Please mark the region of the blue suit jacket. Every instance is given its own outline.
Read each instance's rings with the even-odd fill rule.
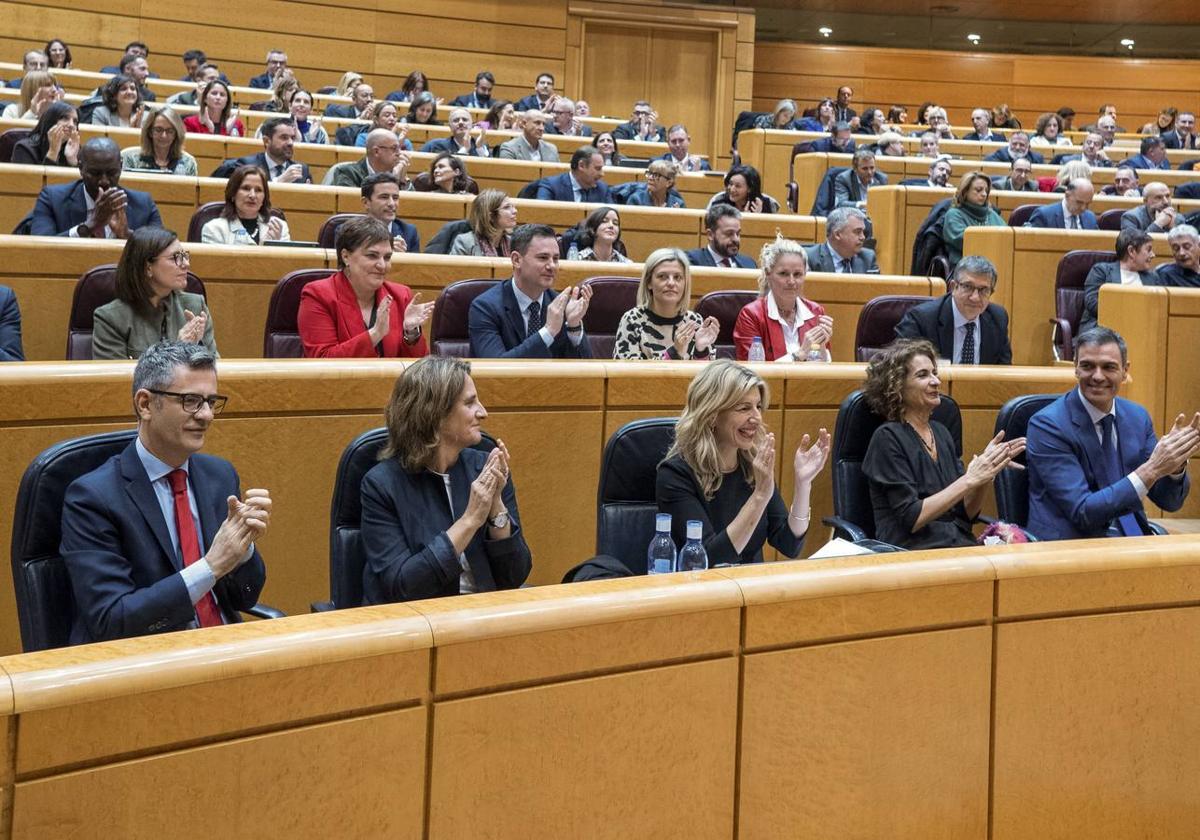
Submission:
[[[1158,164],[1154,163],[1141,154],[1137,154],[1127,159],[1119,165],[1132,167],[1136,170],[1153,170],[1158,169],[1167,170],[1171,169],[1169,160],[1165,159]]]
[[[433,153],[438,154],[447,153],[456,155],[460,154],[453,138],[447,137],[442,137],[430,140],[424,143],[419,150],[424,153]],[[473,139],[470,145],[470,156],[480,156],[478,152],[476,143]]]
[[[24,361],[21,333],[21,317],[15,293],[9,288],[0,284],[0,362]]]
[[[1149,458],[1157,441],[1149,414],[1139,404],[1117,397],[1116,428],[1123,476],[1114,483],[1102,487],[1098,477],[1103,469],[1100,443],[1077,388],[1072,390],[1031,417],[1027,433],[1026,465],[1029,483],[1029,511],[1028,530],[1042,540],[1105,537],[1112,520],[1131,511],[1146,532],[1149,525],[1140,497],[1126,476]],[[1181,507],[1191,485],[1186,472],[1181,480],[1165,477],[1150,487],[1149,498],[1163,509],[1174,511]]]
[[[469,311],[470,356],[476,358],[592,358],[586,334],[577,347],[570,342],[564,325],[548,348],[538,333],[526,337],[525,323],[512,288],[511,279],[505,279],[474,299]],[[541,300],[542,312],[557,295],[553,290],[546,290]]]
[[[575,201],[574,194],[569,173],[562,174],[542,179],[535,196],[539,200],[552,200],[570,202]],[[609,186],[601,180],[593,187],[589,189],[581,189],[581,202],[606,204],[613,202]]]
[[[703,248],[695,249],[685,252],[692,267],[717,267],[717,263],[712,256],[707,247]],[[756,264],[753,259],[742,254],[738,253],[733,259],[736,268],[757,268]]]
[[[657,159],[668,161],[673,163],[683,171],[681,167],[679,167],[679,162],[669,151]],[[706,160],[701,157],[699,168],[691,171],[711,171],[711,164]]]
[[[1041,206],[1033,213],[1024,225],[1028,227],[1065,229],[1065,218],[1061,201]],[[1086,210],[1082,215],[1083,230],[1098,230],[1098,223],[1093,211]]]
[[[182,562],[175,549],[150,482],[132,441],[124,451],[72,483],[65,494],[60,550],[69,573],[77,607],[69,641],[75,644],[185,629],[196,615],[181,575]],[[198,453],[189,459],[190,482],[200,518],[202,547],[209,547],[227,514],[227,495],[240,495],[237,473],[226,460]],[[249,560],[219,580],[213,590],[227,622],[241,621],[237,611],[253,607],[265,582],[265,567],[257,549]]]
[[[525,111],[533,109],[542,110],[542,106],[536,93],[532,93],[516,101],[514,105],[514,110],[519,113]]]
[[[85,222],[87,217],[87,208],[83,180],[77,180],[71,183],[45,186],[40,192],[31,215],[31,235],[42,236],[67,236],[71,229]],[[128,189],[124,189],[127,197],[126,215],[129,229],[133,230],[148,226],[163,227],[158,209],[149,193]]]
[[[481,100],[473,90],[472,92],[460,95],[456,97],[449,102],[449,106],[455,106],[473,108],[490,109],[495,101],[490,96],[485,99]]]
[[[261,74],[253,77],[249,80],[249,87],[259,89],[265,89],[270,90],[272,87],[272,83],[270,75],[265,71]]]
[[[390,228],[393,238],[398,237],[402,238],[406,244],[408,253],[420,253],[420,239],[418,230],[414,225],[394,218],[391,223]]]
[[[831,136],[812,142],[811,151],[816,152],[836,153],[853,154],[856,150],[856,141],[852,138],[842,150],[834,146]]]
[[[1013,159],[1011,151],[1007,146],[992,152],[983,158],[984,161],[996,161],[1008,163],[1012,163]],[[1045,164],[1044,156],[1031,149],[1023,155],[1032,164]]]

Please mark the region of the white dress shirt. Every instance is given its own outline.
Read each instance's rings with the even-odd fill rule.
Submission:
[[[982,327],[979,317],[969,321],[960,312],[955,301],[951,298],[954,325],[953,342],[953,363],[961,363],[962,348],[966,335],[965,324],[970,323],[975,324],[974,335],[975,348],[973,364],[980,364],[980,352],[982,344]]]
[[[799,360],[803,355],[799,337],[800,326],[813,317],[813,313],[807,308],[801,299],[797,297],[792,321],[790,323],[782,317],[772,292],[767,293],[767,311],[768,317],[777,322],[781,327],[785,343],[788,353],[774,360],[778,362],[789,362]]]
[[[524,293],[513,278],[510,282],[520,310],[527,334],[530,314],[529,307],[535,301]],[[538,333],[548,349],[553,343],[556,338],[550,332],[547,326],[543,325]],[[583,338],[583,329],[566,333],[573,346],[578,346]],[[546,315],[544,305],[540,314],[544,322]],[[566,329],[565,318],[562,329]],[[543,296],[536,302],[541,303]]]

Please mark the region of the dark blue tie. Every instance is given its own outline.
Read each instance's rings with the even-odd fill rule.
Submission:
[[[1111,413],[1101,418],[1102,436],[1102,450],[1107,476],[1107,483],[1110,485],[1123,478],[1125,474],[1122,466],[1119,452],[1114,437],[1114,417]],[[1133,513],[1126,513],[1118,516],[1118,524],[1123,536],[1142,536],[1144,532]]]
[[[526,333],[526,337],[532,336],[539,331],[544,324],[541,312],[541,305],[539,301],[534,301],[529,306],[527,310],[528,316],[528,321]]]

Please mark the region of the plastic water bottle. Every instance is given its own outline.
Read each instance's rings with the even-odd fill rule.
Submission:
[[[812,343],[808,348],[804,357],[805,362],[825,362],[826,358],[825,349],[818,343]]]
[[[576,242],[572,241],[569,247],[567,257],[567,261],[575,261],[579,260],[579,256],[580,250]]]
[[[748,353],[748,362],[765,362],[765,351],[761,337],[755,336],[752,340]]]
[[[702,523],[697,520],[687,520],[687,540],[679,552],[677,560],[677,571],[700,571],[708,568],[708,560],[702,541]]]
[[[656,532],[648,547],[647,556],[647,574],[664,574],[674,572],[676,553],[675,546],[671,537],[671,514],[656,514]]]

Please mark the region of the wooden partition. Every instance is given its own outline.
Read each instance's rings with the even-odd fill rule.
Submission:
[[[689,837],[715,840],[886,836],[895,840],[1114,837],[1191,838],[1200,813],[1194,794],[1200,670],[1193,652],[1200,630],[1196,538],[1174,537],[924,552],[793,563],[465,596],[166,635],[0,659],[5,740],[0,838],[59,838],[64,825],[84,825],[97,836],[150,839],[169,823],[174,836],[326,833],[365,838]]]

